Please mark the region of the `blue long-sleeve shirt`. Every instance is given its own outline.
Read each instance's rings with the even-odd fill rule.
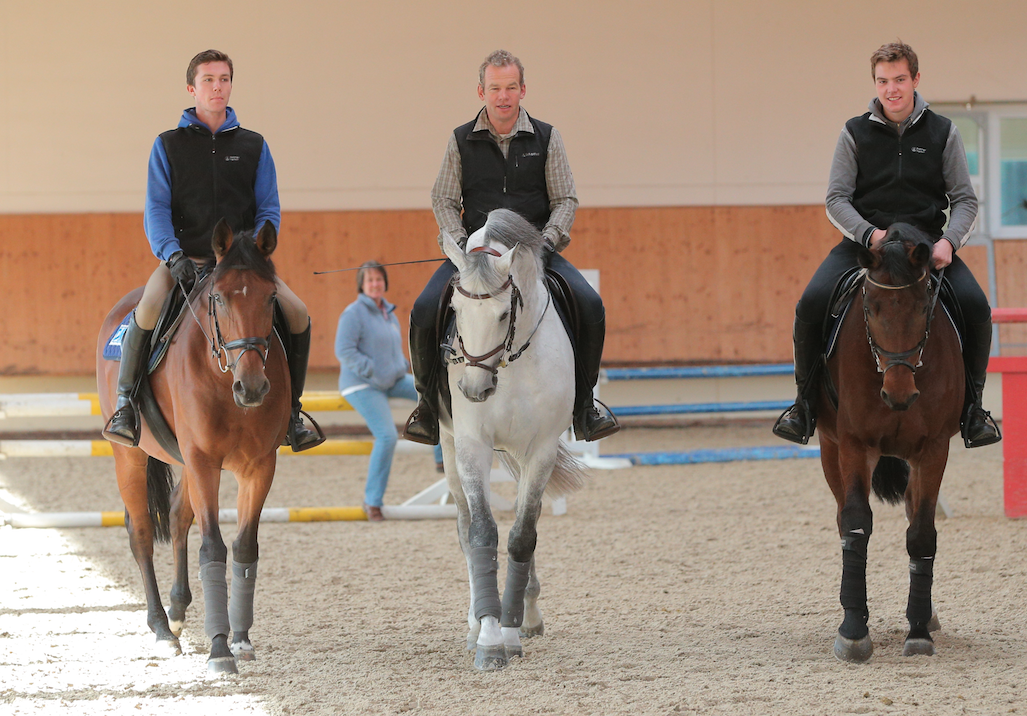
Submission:
[[[181,249],[172,220],[172,190],[171,167],[162,141],[159,136],[152,146],[148,167],[147,189],[144,216],[144,230],[154,255],[161,260],[166,260],[175,252]],[[281,223],[281,214],[275,165],[268,146],[265,140],[258,162],[254,190],[257,209],[255,227],[261,227],[265,221],[271,221],[278,231]],[[229,106],[224,124],[216,130],[215,135],[240,127],[234,110]],[[183,111],[178,127],[204,124],[197,116],[194,107]]]
[[[335,354],[340,363],[339,389],[343,394],[367,386],[386,391],[407,374],[408,364],[402,352],[402,336],[394,305],[384,300],[384,310],[365,294],[361,293],[355,302],[349,305],[340,316],[335,343]]]

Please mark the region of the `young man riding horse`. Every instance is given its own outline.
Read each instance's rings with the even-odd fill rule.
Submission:
[[[605,332],[605,311],[600,297],[570,263],[559,254],[570,242],[569,233],[578,203],[574,182],[560,133],[552,126],[530,117],[520,104],[526,92],[521,61],[502,49],[489,55],[479,69],[478,98],[486,104],[475,119],[453,131],[432,194],[432,207],[440,229],[439,243],[442,247],[442,231],[451,234],[463,245],[469,235],[483,226],[492,209],[508,208],[525,217],[543,233],[547,248],[547,270],[558,275],[569,289],[578,315],[575,339],[576,393],[573,424],[579,439],[594,441],[615,433],[620,427],[612,414],[593,399],[592,390],[598,379]],[[435,273],[412,308],[410,328],[410,348],[413,373],[420,401],[404,427],[407,439],[428,444],[439,443],[437,392],[440,342],[436,322],[456,267],[448,259]]]
[[[990,414],[982,408],[982,400],[992,336],[991,310],[986,297],[972,274],[955,252],[967,242],[976,218],[978,203],[971,183],[962,139],[954,123],[932,112],[916,90],[920,79],[917,56],[907,44],[895,43],[883,45],[870,58],[877,94],[866,113],[847,122],[840,136],[833,160],[826,204],[828,217],[845,236],[819,267],[797,304],[793,331],[795,372],[798,394],[796,402],[781,415],[772,429],[777,436],[805,445],[815,430],[824,322],[835,286],[843,275],[858,266],[859,246],[876,247],[884,240],[889,225],[906,221],[934,237],[932,268],[944,270],[965,322],[963,357],[968,377],[966,404],[961,429],[966,447],[978,447],[998,442],[1002,437]],[[950,209],[947,227],[945,209]]]
[[[212,260],[211,236],[216,223],[223,217],[234,232],[256,229],[269,220],[278,231],[281,218],[275,167],[268,146],[260,134],[241,128],[229,103],[234,71],[231,59],[221,51],[209,50],[196,54],[187,67],[187,90],[195,100],[195,108],[185,109],[177,128],[161,134],[152,147],[149,164],[144,226],[150,247],[160,262],[149,279],[124,336],[115,411],[102,434],[109,440],[129,446],[139,445],[138,414],[132,398],[136,386],[146,367],[151,336],[168,293],[179,283],[188,290],[196,279],[196,263]],[[289,323],[288,358],[292,389],[292,412],[287,439],[295,452],[319,445],[325,439],[305,426],[299,412],[310,348],[310,323],[305,305],[281,280],[277,278],[277,300]]]

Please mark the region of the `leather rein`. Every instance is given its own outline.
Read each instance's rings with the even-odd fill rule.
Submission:
[[[208,289],[207,301],[208,305],[207,316],[207,326],[210,331],[210,335],[204,328],[193,308],[188,292],[186,296],[186,303],[195,321],[209,344],[211,351],[211,357],[215,359],[221,372],[234,371],[238,363],[247,351],[257,351],[261,357],[262,365],[266,367],[266,361],[269,350],[269,343],[275,329],[265,338],[259,337],[248,337],[226,342],[220,328],[217,312],[217,302],[213,293],[213,281],[211,280]],[[233,362],[228,352],[233,350],[240,351]]]
[[[473,300],[485,300],[493,298],[512,287],[511,294],[510,315],[507,333],[502,342],[489,352],[478,356],[471,355],[466,351],[462,336],[457,336],[458,344],[461,355],[449,360],[454,364],[464,363],[469,367],[477,367],[492,373],[493,377],[498,377],[498,369],[506,366],[521,356],[529,346],[544,317],[552,298],[551,293],[547,292],[547,303],[530,335],[521,347],[507,358],[502,356],[512,351],[515,338],[518,307],[523,309],[524,305],[521,291],[510,274],[507,279],[494,293],[476,294],[468,292],[456,281],[453,286],[462,295]],[[496,257],[502,255],[492,247],[481,246],[471,249],[470,253],[483,252]],[[483,362],[499,354],[500,358],[495,365],[488,365]],[[446,348],[455,354],[451,346],[443,346]]]
[[[929,334],[936,304],[939,296],[944,270],[940,270],[937,277],[933,277],[926,268],[923,275],[915,281],[904,285],[883,284],[870,278],[869,271],[865,270],[862,289],[863,311],[867,338],[879,373],[886,374],[892,367],[905,366],[914,374],[923,364],[923,354]],[[881,348],[874,338],[870,328],[870,320],[867,299],[867,283],[884,290],[901,290],[912,287],[927,278],[927,289],[929,293],[929,300],[924,335],[917,345],[908,351],[891,352]],[[911,358],[916,353],[916,364]],[[885,365],[882,369],[882,358]],[[933,291],[931,285],[934,281]]]

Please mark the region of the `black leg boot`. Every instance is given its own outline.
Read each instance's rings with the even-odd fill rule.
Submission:
[[[620,426],[615,417],[605,405],[595,400],[592,391],[598,380],[605,337],[605,318],[598,323],[589,325],[581,324],[578,331],[575,362],[576,384],[576,391],[573,423],[576,437],[580,440],[595,441],[609,436],[619,431]]]
[[[973,448],[994,444],[1001,440],[1001,432],[989,412],[983,409],[983,396],[992,336],[992,323],[990,320],[984,323],[967,326],[966,346],[964,357],[968,381],[966,405],[961,426],[961,432],[966,448]]]
[[[312,448],[324,442],[326,438],[311,418],[317,431],[307,428],[300,413],[301,409],[301,397],[304,389],[310,350],[311,327],[309,319],[305,332],[290,334],[291,349],[288,353],[288,360],[291,384],[292,411],[287,438],[295,453]]]
[[[140,417],[134,402],[134,393],[139,380],[145,370],[149,351],[149,342],[153,331],[140,328],[136,322],[134,311],[122,338],[121,357],[117,390],[118,394],[114,412],[101,434],[108,440],[130,447],[138,446],[140,435]]]
[[[434,326],[428,329],[418,326],[411,318],[409,345],[412,371],[414,382],[419,398],[418,404],[406,422],[404,429],[404,437],[414,442],[430,445],[439,444],[438,394],[437,381],[439,344]]]
[[[803,445],[807,444],[815,429],[816,424],[815,407],[819,392],[819,368],[822,351],[822,325],[813,323],[808,323],[796,318],[793,325],[793,336],[795,375],[798,393],[796,402],[780,415],[773,427],[773,433],[779,437]]]

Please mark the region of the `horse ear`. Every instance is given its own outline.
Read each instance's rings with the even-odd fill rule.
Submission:
[[[511,269],[519,253],[519,248],[522,244],[518,243],[501,256],[495,260],[495,269],[500,274],[512,274]]]
[[[861,245],[860,244],[857,257],[859,266],[864,269],[869,269],[873,267],[876,260],[874,253],[869,249]]]
[[[924,243],[919,243],[913,247],[910,253],[910,259],[913,265],[918,267],[926,265],[934,253],[931,245]]]
[[[233,240],[233,233],[230,227],[223,217],[218,222],[214,229],[212,239],[212,246],[216,258],[219,262],[231,247]]]
[[[275,250],[277,246],[277,232],[274,225],[271,221],[265,221],[256,236],[256,247],[262,256],[268,259]]]
[[[447,257],[456,265],[457,269],[462,272],[466,265],[465,253],[460,247],[456,240],[447,232],[442,231],[442,248]]]

